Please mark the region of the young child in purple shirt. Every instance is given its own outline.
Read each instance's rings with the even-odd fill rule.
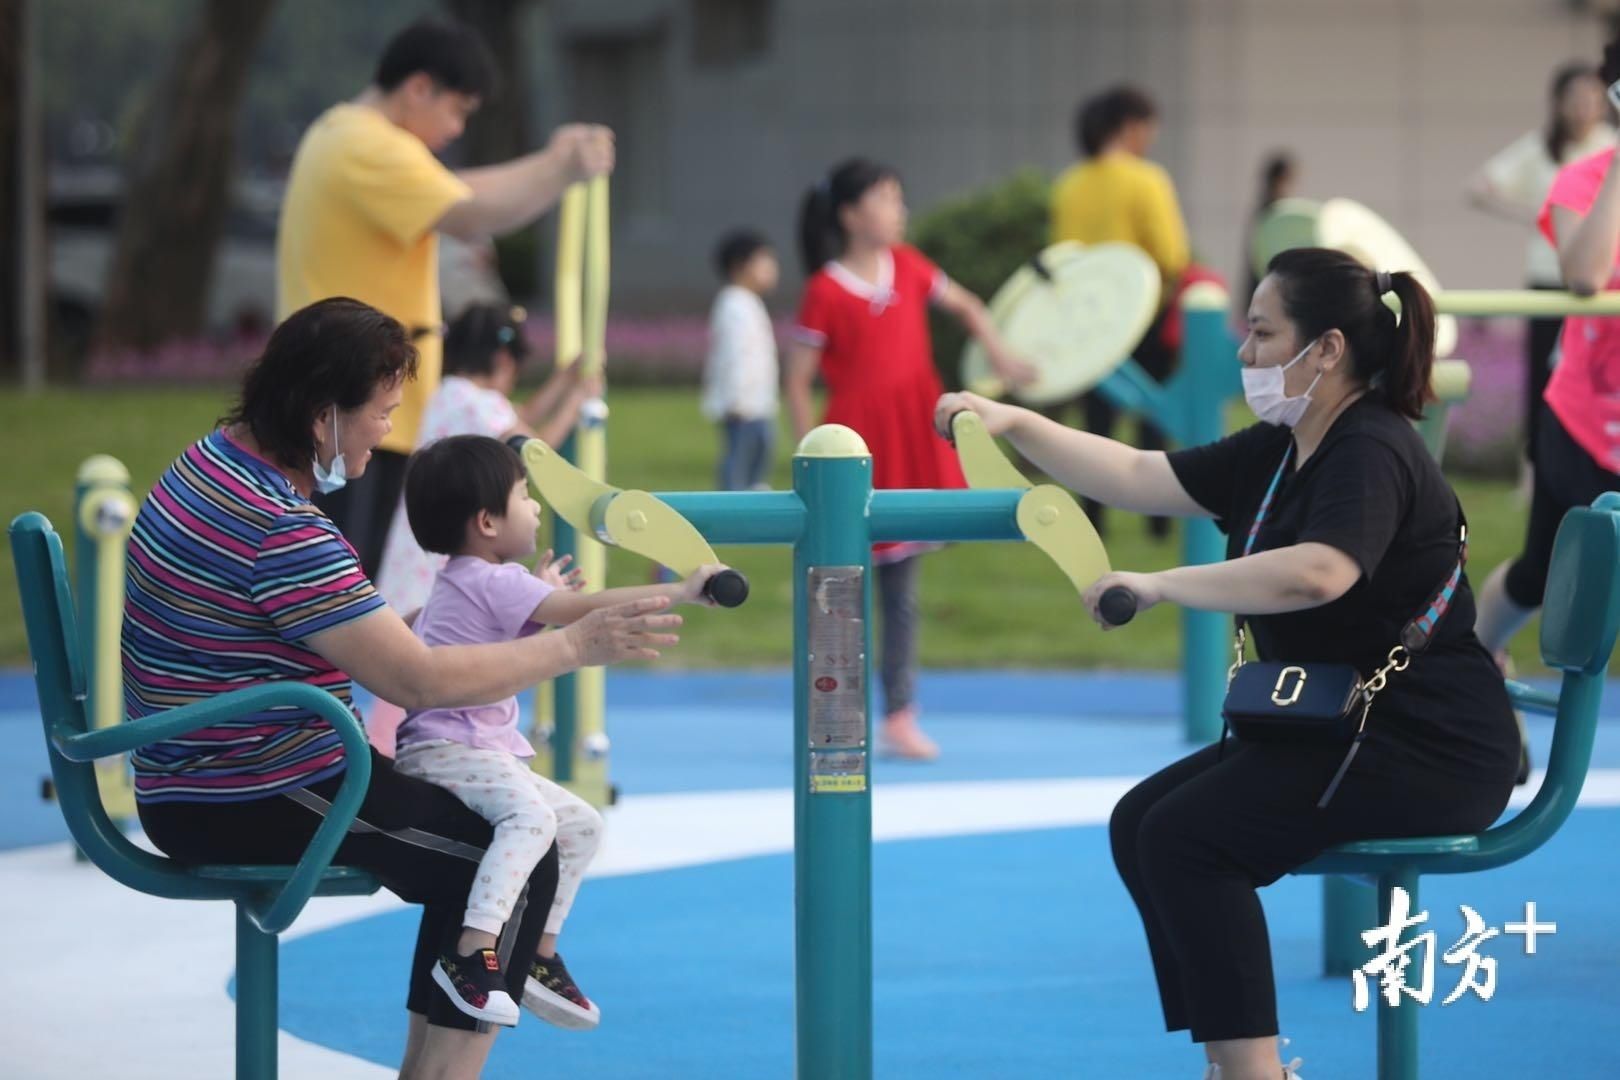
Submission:
[[[510,697],[482,706],[409,712],[398,730],[396,769],[443,787],[494,825],[494,836],[481,861],[457,944],[439,957],[432,976],[460,1010],[485,1022],[513,1025],[519,1009],[508,994],[497,939],[512,918],[531,872],[553,843],[557,846],[560,880],[537,955],[518,960],[530,966],[521,1004],[542,1019],[566,1028],[595,1028],[601,1011],[574,983],[556,950],[556,940],[603,834],[603,820],[594,807],[528,767],[534,750],[519,731],[517,699]],[[495,438],[468,435],[444,438],[412,454],[405,479],[405,506],[411,528],[423,550],[449,555],[413,627],[429,645],[476,644],[508,640],[572,622],[593,610],[651,596],[668,596],[677,602],[707,604],[701,589],[720,566],[702,567],[683,582],[582,593],[562,564],[544,561],[536,574],[511,560],[533,555],[540,514],[516,452]]]

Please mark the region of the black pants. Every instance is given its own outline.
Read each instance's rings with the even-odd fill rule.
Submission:
[[[1537,460],[1539,428],[1544,407],[1543,398],[1551,373],[1551,357],[1557,346],[1563,323],[1562,317],[1532,318],[1527,320],[1526,361],[1526,435],[1527,457],[1533,464]],[[1562,290],[1562,285],[1532,284],[1529,288],[1540,290]]]
[[[1521,608],[1538,608],[1542,603],[1556,534],[1565,514],[1572,508],[1588,505],[1603,492],[1620,490],[1620,475],[1603,469],[1569,434],[1555,414],[1543,405],[1537,431],[1533,491],[1523,551],[1510,567],[1504,583],[1507,596]]]
[[[1370,737],[1326,809],[1315,805],[1343,757],[1343,748],[1228,743],[1223,758],[1215,745],[1199,751],[1139,783],[1115,806],[1109,827],[1115,865],[1142,916],[1168,1031],[1189,1030],[1195,1042],[1274,1036],[1279,1032],[1267,925],[1256,889],[1270,884],[1332,846],[1352,840],[1475,832],[1490,825],[1505,807],[1512,785],[1509,773],[1491,781],[1471,780],[1416,764],[1411,757]]]
[[[400,898],[424,907],[409,977],[406,1008],[436,1026],[473,1030],[479,1023],[456,1008],[430,977],[439,952],[452,948],[458,938],[478,863],[494,829],[446,790],[394,771],[392,761],[372,750],[372,779],[354,825],[339,849],[334,864],[367,869]],[[303,851],[341,782],[334,778],[291,793],[238,803],[163,803],[140,806],[140,819],[149,838],[166,855],[185,863],[294,864]],[[554,845],[534,870],[497,945],[513,1000],[520,1002],[530,959],[535,956],[558,882],[558,863]]]
[[[364,473],[334,493],[315,496],[314,501],[338,527],[355,550],[367,576],[375,580],[378,574],[389,530],[402,493],[408,456],[379,448],[374,451]]]

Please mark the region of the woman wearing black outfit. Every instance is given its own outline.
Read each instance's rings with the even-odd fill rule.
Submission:
[[[1149,514],[1213,517],[1228,535],[1228,561],[1149,574],[1110,573],[1084,597],[1095,618],[1101,593],[1118,584],[1134,592],[1139,610],[1160,602],[1245,615],[1260,658],[1295,663],[1350,663],[1366,678],[1383,664],[1403,625],[1423,609],[1457,564],[1461,508],[1412,425],[1428,396],[1434,333],[1433,302],[1411,275],[1374,273],[1340,252],[1303,248],[1274,258],[1250,305],[1248,338],[1239,352],[1248,400],[1265,421],[1215,443],[1168,453],[1143,451],[1054,424],[1029,411],[961,393],[940,400],[939,420],[967,407],[1060,483],[1107,504]],[[1168,1030],[1190,1030],[1221,1080],[1269,1080],[1294,1074],[1279,1063],[1275,995],[1265,921],[1256,891],[1337,844],[1360,839],[1471,832],[1488,827],[1505,808],[1518,764],[1519,738],[1500,672],[1475,636],[1473,595],[1463,576],[1428,648],[1390,680],[1371,708],[1366,741],[1328,803],[1317,805],[1344,758],[1345,747],[1281,743],[1208,746],[1142,782],[1117,804],[1110,827],[1114,859],[1144,921]],[[1246,542],[1275,477],[1276,493],[1247,555]],[[1382,297],[1394,291],[1406,316],[1398,321]]]

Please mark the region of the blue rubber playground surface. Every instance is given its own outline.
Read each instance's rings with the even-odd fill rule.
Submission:
[[[1182,753],[1175,681],[1164,676],[929,672],[921,684],[927,724],[946,752],[937,765],[875,764],[875,1055],[879,1077],[1199,1077],[1200,1058],[1185,1036],[1162,1031],[1141,927],[1106,852],[1106,812],[1123,787]],[[498,1039],[486,1077],[767,1078],[793,1076],[793,882],[790,844],[791,700],[788,674],[613,674],[608,681],[613,777],[623,791],[599,874],[586,884],[563,939],[570,967],[604,1012],[602,1028],[586,1034],[558,1031],[530,1018]],[[1620,1005],[1620,687],[1610,688],[1586,798],[1563,831],[1531,859],[1489,874],[1424,878],[1420,907],[1437,936],[1432,1001],[1422,1016],[1423,1074],[1432,1078],[1617,1077],[1620,1057],[1611,1027]],[[55,809],[36,800],[44,758],[28,680],[0,678],[0,894],[36,916],[31,926],[0,920],[11,955],[38,955],[46,933],[63,971],[0,974],[8,1014],[0,1023],[0,1077],[78,1076],[83,1024],[41,1003],[40,978],[80,986],[98,957],[117,956],[146,935],[177,933],[196,968],[146,967],[97,990],[94,1037],[106,1039],[105,1075],[223,1076],[170,1047],[229,1043],[229,915],[183,923],[99,877],[69,861]],[[416,928],[413,910],[383,901],[359,910],[332,908],[282,945],[282,1026],[308,1053],[292,1076],[387,1076],[400,1057],[404,971]],[[1351,980],[1318,975],[1320,882],[1310,878],[1285,880],[1266,892],[1283,1027],[1310,1080],[1373,1076],[1374,1013],[1353,1010]],[[1525,919],[1526,902],[1558,929],[1527,956],[1521,936],[1497,935],[1478,950],[1495,961],[1495,995],[1442,1006],[1463,972],[1438,956],[1463,934],[1463,903],[1496,928]],[[170,985],[216,1017],[210,1027],[175,1014],[170,1033],[159,1019]],[[1544,760],[1551,721],[1531,719],[1539,759]],[[94,916],[63,930],[61,922],[94,899]],[[124,919],[168,916],[167,931]]]

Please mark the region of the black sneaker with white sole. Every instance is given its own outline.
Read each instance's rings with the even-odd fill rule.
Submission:
[[[530,968],[523,992],[523,1006],[536,1016],[561,1028],[572,1030],[588,1030],[597,1027],[600,1022],[600,1012],[597,1006],[586,997],[571,977],[559,954],[549,958],[536,958]]]
[[[467,957],[448,952],[440,955],[432,971],[432,977],[459,1010],[480,1021],[507,1026],[517,1025],[520,1013],[507,990],[505,977],[495,950],[484,948]]]

